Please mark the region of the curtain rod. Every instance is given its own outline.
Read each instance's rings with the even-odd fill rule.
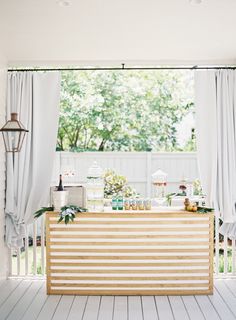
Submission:
[[[48,71],[100,71],[110,71],[131,70],[219,70],[223,69],[234,70],[236,69],[236,66],[202,66],[182,67],[126,67],[124,63],[119,67],[87,67],[83,68],[79,67],[65,68],[21,68],[17,69],[12,68],[8,69],[8,72],[13,72],[15,71],[20,72],[29,71],[27,72],[33,71],[31,72]]]

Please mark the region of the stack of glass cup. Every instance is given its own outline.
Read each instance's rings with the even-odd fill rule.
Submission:
[[[103,172],[102,168],[98,166],[97,162],[94,162],[92,166],[89,168],[88,172],[86,189],[87,201],[87,208],[89,212],[103,212],[104,210],[104,183]]]

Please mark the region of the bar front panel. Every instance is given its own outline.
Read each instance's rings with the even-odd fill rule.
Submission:
[[[47,213],[46,225],[47,247],[47,294],[109,295],[176,295],[211,294],[213,289],[212,279],[213,275],[213,214],[196,214],[183,212],[159,213],[152,212],[132,213],[115,213],[111,211],[106,213],[85,213],[77,214],[75,221],[67,225],[63,223],[57,223],[57,213]]]

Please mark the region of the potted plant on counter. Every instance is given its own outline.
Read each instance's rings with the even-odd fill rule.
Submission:
[[[105,172],[104,177],[104,191],[105,205],[107,206],[111,206],[112,199],[115,195],[115,197],[119,195],[123,197],[124,198],[136,197],[137,195],[136,190],[130,186],[129,187],[127,178],[123,175],[117,174],[114,170],[110,169],[109,169]]]

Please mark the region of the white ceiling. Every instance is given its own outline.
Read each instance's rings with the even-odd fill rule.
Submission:
[[[96,62],[100,64],[112,64],[123,61],[129,63],[156,64],[219,63],[236,63],[236,0],[204,0],[201,5],[191,5],[188,0],[70,0],[71,4],[69,7],[60,7],[55,0],[0,0],[0,51],[3,51],[10,65],[27,65],[31,66],[57,64],[83,64],[92,65]]]

